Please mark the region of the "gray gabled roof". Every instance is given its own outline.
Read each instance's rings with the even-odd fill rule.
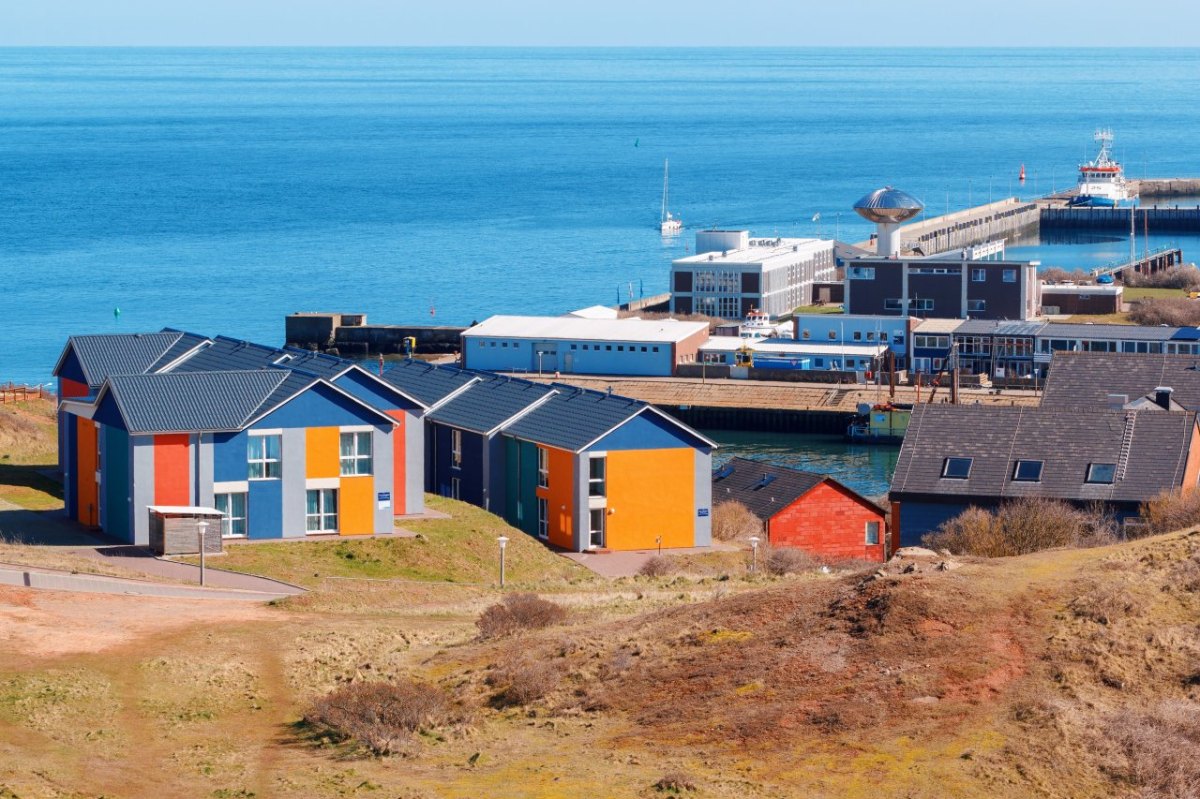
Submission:
[[[239,371],[172,373],[148,375],[115,375],[110,377],[98,400],[102,402],[106,393],[111,394],[130,433],[201,432],[238,430],[245,424],[287,378],[289,374],[282,371],[245,370]]]
[[[427,417],[434,421],[480,433],[489,433],[553,392],[550,387],[530,381],[491,374],[486,374],[466,391],[454,397],[448,402],[432,411]]]
[[[417,360],[406,360],[386,370],[381,379],[428,406],[435,404],[477,378],[480,374],[450,366],[440,366]]]
[[[750,459],[735,457],[714,472],[712,500],[714,505],[730,500],[741,502],[759,519],[766,521],[827,479],[824,475],[789,468]]]
[[[1183,355],[1079,352],[1056,352],[1052,359],[1041,404],[1048,408],[1106,408],[1108,394],[1125,395],[1130,402],[1151,393],[1160,386],[1173,388],[1172,399],[1188,410],[1200,410],[1200,357]]]
[[[142,374],[153,366],[182,339],[183,334],[177,331],[165,331],[160,333],[102,334],[73,336],[68,339],[67,349],[74,351],[89,386],[96,387],[112,374]]]
[[[574,452],[580,451],[604,435],[648,408],[647,403],[617,395],[611,395],[562,384],[553,384],[557,393],[536,409],[505,428],[504,432],[519,438]]]
[[[899,456],[889,495],[894,500],[918,496],[956,498],[963,502],[1032,496],[1082,501],[1099,500],[1141,502],[1181,485],[1196,421],[1196,414],[1153,411],[1098,410],[1086,413],[1061,409],[923,404],[915,407]],[[1089,463],[1116,464],[1119,473],[1124,461],[1124,475],[1110,484],[1086,483]],[[1040,482],[1024,482],[1012,480],[1016,460],[1032,460],[1044,462]],[[969,479],[954,479],[941,476],[946,458],[971,458]],[[1122,444],[1127,428],[1132,433],[1127,447]]]

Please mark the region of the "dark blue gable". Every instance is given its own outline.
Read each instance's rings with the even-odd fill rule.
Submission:
[[[396,389],[383,382],[376,380],[357,369],[352,369],[334,381],[336,386],[376,408],[387,410],[419,410],[420,406]]]
[[[73,346],[68,345],[61,365],[55,373],[56,377],[64,378],[87,385],[88,383],[77,355]]]
[[[344,426],[370,424],[385,429],[391,429],[391,425],[374,412],[329,386],[317,383],[253,424],[251,428],[298,428]]]
[[[706,453],[711,450],[710,445],[677,424],[667,420],[655,413],[644,411],[603,437],[587,449],[598,451],[661,449],[695,447]]]
[[[127,431],[127,426],[110,391],[106,393],[93,415],[93,420],[104,425]]]

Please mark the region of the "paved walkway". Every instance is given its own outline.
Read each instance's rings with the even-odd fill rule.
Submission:
[[[719,551],[740,549],[735,545],[718,542],[711,547],[703,547],[668,549],[661,552],[657,549],[621,551],[579,552],[561,552],[563,556],[576,562],[604,577],[613,578],[636,575],[645,563],[655,556],[671,557],[680,555],[703,554]]]
[[[23,567],[0,566],[0,585],[22,586],[35,589],[161,597],[215,599],[264,602],[285,597],[287,593],[281,592],[267,593],[256,590],[233,590],[226,588],[203,588],[196,586],[162,584],[144,581],[95,575],[89,575]]]
[[[91,548],[74,550],[74,553],[155,576],[190,583],[199,584],[200,566],[157,557],[147,548],[128,545],[109,545]],[[265,593],[280,596],[304,594],[305,589],[264,577],[222,570],[213,566],[214,562],[219,567],[219,556],[214,556],[206,561],[206,583],[208,587]]]

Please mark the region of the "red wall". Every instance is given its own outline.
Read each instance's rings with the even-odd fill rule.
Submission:
[[[859,499],[847,489],[827,479],[772,517],[768,525],[768,537],[772,546],[789,546],[799,548],[818,556],[833,559],[855,558],[882,562],[886,559],[885,545],[887,533],[882,509],[875,508]],[[865,526],[867,521],[877,521],[880,525],[878,544],[873,546],[865,545]]]
[[[189,442],[189,434],[154,435],[154,501],[156,505],[177,506],[191,506]]]
[[[408,431],[405,410],[390,410],[385,412],[398,423],[393,432],[393,472],[392,503],[393,515],[398,516],[407,514],[406,501],[406,448]]]

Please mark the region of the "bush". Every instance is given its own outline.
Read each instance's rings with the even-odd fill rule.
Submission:
[[[674,564],[670,558],[655,555],[648,559],[638,570],[638,575],[648,577],[661,577],[673,573],[674,569]]]
[[[714,538],[721,541],[733,541],[761,534],[762,530],[762,522],[741,502],[731,500],[715,504],[712,511],[712,533]]]
[[[1200,524],[1200,490],[1193,490],[1186,493],[1164,492],[1141,506],[1140,515],[1152,533],[1170,532]]]
[[[932,549],[988,557],[1005,557],[1065,546],[1093,545],[1103,538],[1104,520],[1061,501],[1037,498],[1023,498],[1003,504],[993,512],[972,506],[958,516],[942,524],[938,530],[923,537],[923,544]]]
[[[1044,282],[1054,283],[1073,282],[1079,284],[1090,284],[1094,282],[1094,277],[1091,273],[1081,269],[1076,269],[1071,271],[1058,267],[1049,267],[1039,272],[1039,276]]]
[[[494,604],[486,609],[476,622],[481,638],[488,639],[509,635],[521,630],[544,628],[562,622],[567,617],[567,610],[561,606],[530,593],[518,593],[506,596],[501,603]]]
[[[352,739],[379,755],[398,752],[414,733],[449,723],[455,719],[454,707],[443,691],[433,685],[403,679],[393,682],[359,682],[342,687],[317,700],[304,718],[307,723],[328,730],[341,740]]]
[[[1200,748],[1200,705],[1186,701],[1165,701],[1150,707],[1129,708],[1113,715],[1105,726],[1098,742],[1110,755],[1105,761],[1107,770],[1115,776],[1143,789],[1138,795],[1147,799],[1182,799],[1200,796],[1200,760],[1194,755]]]
[[[801,549],[783,547],[777,548],[767,548],[763,558],[764,568],[770,574],[780,576],[814,569],[819,565],[817,559]]]
[[[560,677],[560,671],[551,664],[539,661],[523,660],[493,671],[486,680],[487,685],[498,689],[492,698],[492,704],[497,707],[505,707],[524,706],[543,698],[557,687]]]
[[[1125,286],[1132,287],[1145,287],[1183,289],[1193,289],[1200,286],[1200,270],[1193,266],[1179,266],[1149,274],[1142,274],[1130,272],[1123,276]]]
[[[1130,320],[1136,324],[1154,326],[1164,325],[1171,326],[1193,326],[1200,325],[1200,301],[1178,298],[1166,298],[1146,299],[1131,303]]]

